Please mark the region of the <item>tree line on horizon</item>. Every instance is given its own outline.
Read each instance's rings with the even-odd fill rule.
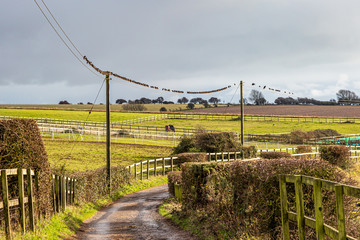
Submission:
[[[280,97],[276,98],[273,104],[280,105],[336,105],[340,104],[341,105],[360,104],[360,99],[355,92],[348,90],[344,89],[340,89],[336,94],[338,100],[332,99],[325,101],[317,100],[313,98],[301,97],[296,98],[288,97]],[[202,104],[206,108],[210,107],[210,104],[212,104],[216,107],[221,101],[221,99],[214,97],[212,97],[207,100],[200,97],[190,99],[183,97],[177,100],[177,104],[188,104],[187,108],[192,109],[194,108],[195,104]],[[145,98],[147,97],[141,97],[143,98],[132,100],[118,99],[114,102],[117,104],[176,104],[172,101],[166,101],[163,97],[159,97],[155,99]],[[250,93],[249,97],[242,100],[245,105],[265,105],[272,104],[267,101],[261,91],[255,90],[253,89]],[[61,104],[71,104],[67,100],[63,100],[58,103]],[[86,104],[92,104],[90,101]],[[83,104],[82,102],[77,104]],[[228,103],[229,106],[232,103]]]

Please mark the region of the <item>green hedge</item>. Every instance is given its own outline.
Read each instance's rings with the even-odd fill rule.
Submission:
[[[312,176],[328,180],[350,184],[354,184],[341,169],[324,161],[312,160],[277,159],[273,160],[238,161],[229,163],[185,163],[182,167],[182,181],[183,189],[182,214],[196,220],[204,226],[204,231],[216,239],[242,239],[249,236],[262,239],[281,239],[281,216],[278,174],[298,174]],[[323,200],[325,222],[337,227],[335,212],[335,197],[333,192],[324,191]],[[347,209],[347,220],[348,233],[360,238],[360,234],[357,230],[359,225],[356,219],[360,213]],[[305,215],[314,216],[312,188],[304,186]],[[290,211],[295,211],[294,194],[294,187],[289,184],[288,189]],[[291,230],[292,238],[297,235],[296,223],[291,223]],[[306,239],[314,239],[314,231],[308,230]],[[347,202],[346,206],[356,207],[354,203]]]

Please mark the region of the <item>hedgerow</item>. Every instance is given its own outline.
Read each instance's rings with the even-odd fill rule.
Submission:
[[[36,121],[29,119],[13,119],[0,121],[0,169],[22,168],[25,169],[29,168],[35,171],[38,176],[38,187],[34,185],[34,190],[36,202],[37,202],[35,210],[37,215],[41,213],[45,215],[51,214],[53,210],[51,193],[52,187],[52,174],[43,142]],[[17,178],[9,175],[9,191],[10,199],[18,196],[17,189]],[[0,196],[0,201],[2,200]]]
[[[175,195],[174,188],[174,184],[180,184],[182,183],[181,172],[182,171],[175,171],[173,172],[169,172],[168,175],[168,185],[169,193],[174,196]]]
[[[110,189],[108,188],[108,184],[106,180],[107,173],[105,167],[94,170],[90,170],[82,172],[76,172],[70,175],[77,180],[76,187],[76,200],[78,204],[97,201],[100,198],[107,195],[115,190],[117,190],[126,185],[130,183],[132,178],[130,174],[128,169],[123,166],[115,166],[111,168],[111,182]]]
[[[355,184],[341,169],[324,161],[314,160],[277,159],[273,160],[239,161],[228,163],[185,163],[182,167],[182,183],[183,187],[182,214],[193,219],[205,226],[203,230],[209,235],[216,239],[241,239],[245,236],[249,236],[262,239],[281,239],[281,222],[280,199],[278,174],[294,174],[305,175],[347,184]],[[323,206],[325,223],[336,226],[335,205],[336,207],[334,192],[323,190]],[[346,217],[347,233],[355,237],[360,237],[360,233],[357,231],[358,223],[356,219],[360,213],[354,211],[355,204],[352,199],[346,199]],[[313,193],[311,187],[304,186],[304,195],[305,215],[314,217]],[[288,183],[288,197],[290,210],[296,212],[295,207],[294,186]],[[295,222],[290,224],[292,239],[297,237],[297,227]],[[316,239],[315,231],[307,229],[306,239]]]
[[[332,164],[336,165],[343,169],[347,169],[351,167],[354,163],[351,159],[350,156],[350,150],[346,146],[340,145],[332,145],[328,146],[321,146],[319,150],[321,159],[327,161]]]
[[[299,145],[298,147],[297,145],[296,152],[297,154],[304,153],[308,153],[312,152],[312,146],[308,145]]]
[[[261,158],[269,159],[273,159],[290,158],[291,156],[292,155],[286,152],[261,152],[260,155]]]

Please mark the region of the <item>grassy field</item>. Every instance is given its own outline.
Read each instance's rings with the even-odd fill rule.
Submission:
[[[0,116],[24,117],[33,118],[46,118],[66,120],[73,120],[84,121],[88,118],[88,122],[89,121],[102,122],[106,122],[106,112],[92,112],[89,117],[89,111],[79,111],[73,110],[75,111],[63,110],[52,110],[18,109],[0,109]],[[112,112],[111,115],[111,121],[116,122],[126,120],[137,119],[139,118],[153,116],[155,113],[134,113]]]
[[[78,104],[60,104],[46,105],[48,104],[40,105],[32,105],[0,105],[0,109],[20,109],[51,110],[82,110],[87,111],[91,109],[92,105],[88,105],[86,104],[82,105]],[[144,104],[146,111],[156,112],[160,112],[160,108],[165,107],[169,111],[181,111],[186,110],[187,104]],[[123,105],[117,104],[111,104],[111,111],[123,111]],[[105,111],[105,105],[96,104],[93,108],[94,111]],[[201,104],[195,104],[195,109],[201,109],[205,107]],[[223,105],[218,105],[221,106]]]
[[[69,171],[81,171],[99,168],[106,165],[106,150],[104,142],[96,142],[66,141],[52,140],[43,138],[49,161],[53,168],[64,168]],[[169,156],[172,152],[172,148],[168,147],[132,144],[112,144],[111,149],[111,161],[112,165],[122,165],[126,166],[143,160],[152,159],[159,157]]]
[[[317,129],[333,129],[343,134],[351,134],[360,133],[360,124],[348,123],[322,123],[300,122],[285,122],[257,121],[245,121],[244,125],[244,129],[245,133],[251,134],[272,133],[279,133],[290,132],[296,130],[310,131]],[[190,128],[195,129],[200,127],[208,130],[229,131],[240,132],[240,121],[221,121],[197,120],[175,119],[167,119],[154,122],[145,122],[138,125],[145,126],[153,126],[162,127],[168,124],[171,124],[175,126],[175,128]]]

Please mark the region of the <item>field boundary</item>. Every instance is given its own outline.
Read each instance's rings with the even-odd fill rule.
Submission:
[[[346,185],[317,178],[301,175],[279,175],[280,196],[282,223],[283,239],[287,240],[290,239],[289,226],[289,220],[297,222],[299,239],[305,240],[305,225],[316,230],[317,239],[324,239],[325,235],[335,239],[356,239],[346,234],[344,203],[344,195],[360,199],[360,188]],[[336,200],[337,229],[324,223],[323,215],[322,194],[322,189],[330,190],[335,192]],[[304,205],[303,192],[302,188],[303,184],[314,187],[314,197],[315,219],[304,215]],[[293,183],[295,187],[296,213],[288,210],[288,201],[286,183]]]
[[[31,231],[35,231],[35,221],[36,217],[34,211],[36,200],[34,194],[34,185],[37,190],[39,185],[38,175],[34,170],[17,168],[18,169],[1,169],[1,194],[2,200],[0,203],[0,211],[2,208],[5,224],[5,228],[4,228],[6,239],[11,239],[11,213],[14,208],[19,208],[19,221],[21,229],[21,233],[24,234],[26,227],[26,219],[28,219],[28,224]],[[53,182],[52,187],[53,213],[65,212],[67,204],[74,204],[75,200],[75,187],[76,179],[58,175],[52,175]],[[9,198],[9,190],[8,177],[13,176],[17,177],[18,196],[12,199]],[[27,213],[26,212],[25,204],[27,204]],[[23,179],[25,175],[27,179]]]

